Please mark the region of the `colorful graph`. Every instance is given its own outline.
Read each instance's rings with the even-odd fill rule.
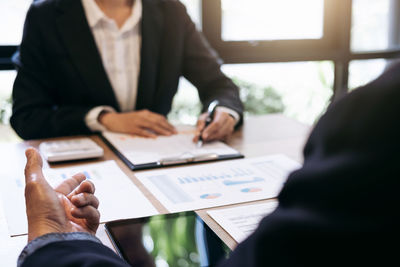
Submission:
[[[260,188],[245,188],[241,190],[241,192],[246,193],[253,193],[262,191],[262,189]]]
[[[156,187],[160,190],[160,191],[164,193],[167,198],[173,203],[177,204],[191,202],[194,200],[190,197],[190,195],[183,191],[179,186],[175,184],[171,178],[165,175],[154,175],[147,178],[152,182],[152,184]]]
[[[82,170],[84,171],[80,171],[77,173],[83,173],[88,180],[92,180],[93,178],[100,179],[102,178],[100,174],[95,170],[90,171],[86,170]],[[73,175],[78,174],[74,172],[71,172],[67,173],[62,173],[58,176],[63,180],[65,180],[72,177]],[[58,174],[54,174],[57,176]],[[54,178],[56,178],[55,176]]]
[[[251,180],[225,180],[223,183],[225,184],[223,185],[230,186],[244,184],[260,182],[265,180],[264,178],[256,177]]]
[[[223,196],[222,195],[218,193],[213,193],[215,194],[205,194],[200,196],[200,198],[205,199],[215,199],[221,197],[219,196]]]
[[[189,184],[203,182],[212,182],[220,180],[224,180],[224,182],[232,181],[234,179],[241,178],[246,176],[250,176],[254,175],[253,171],[251,169],[245,168],[235,167],[237,168],[231,168],[227,171],[219,173],[205,173],[201,175],[197,176],[188,176],[190,175],[185,176],[177,177],[178,182],[181,184]],[[254,181],[253,180],[250,182],[255,182],[260,181],[258,177],[253,179],[258,179]],[[250,177],[247,179],[251,179]],[[248,183],[247,181],[244,183]]]

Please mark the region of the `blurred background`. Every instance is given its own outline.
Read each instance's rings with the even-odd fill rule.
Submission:
[[[224,60],[223,71],[234,80],[241,89],[241,96],[246,108],[246,116],[280,112],[303,123],[313,124],[326,109],[332,99],[369,82],[379,76],[391,62],[400,56],[400,0],[223,0],[181,0],[199,29]],[[11,142],[19,140],[8,125],[11,108],[10,97],[13,83],[16,73],[11,63],[10,59],[21,40],[23,25],[26,13],[32,0],[0,0],[0,142]],[[194,124],[200,111],[200,105],[196,89],[189,82],[182,78],[169,118],[177,123]]]
[[[400,57],[400,0],[180,0],[186,7],[195,24],[221,56],[224,61],[223,70],[240,88],[240,94],[245,106],[245,116],[253,116],[272,113],[282,113],[301,122],[312,125],[326,109],[332,100],[371,81],[381,74],[393,61]],[[11,111],[11,92],[16,73],[11,62],[11,58],[21,40],[25,16],[32,0],[0,0],[0,142],[15,142],[20,141],[8,124]],[[145,242],[154,255],[159,266],[190,266],[190,261],[197,261],[198,255],[194,248],[195,242],[194,236],[187,236],[181,229],[195,229],[195,222],[192,218],[176,220],[169,224],[153,222],[145,229],[146,235]],[[177,123],[194,124],[201,109],[197,91],[188,81],[182,77],[169,119]],[[167,243],[172,239],[176,241],[174,247]],[[153,237],[157,237],[158,243],[153,242]],[[160,252],[167,251],[166,255]]]

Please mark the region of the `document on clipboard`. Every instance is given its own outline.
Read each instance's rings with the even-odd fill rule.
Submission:
[[[244,157],[238,151],[219,141],[207,143],[200,148],[192,141],[195,131],[192,127],[184,127],[178,127],[178,134],[170,136],[160,136],[155,139],[145,138],[124,134],[108,132],[102,132],[102,138],[131,170],[138,170],[158,168],[170,166],[221,160],[240,158]]]

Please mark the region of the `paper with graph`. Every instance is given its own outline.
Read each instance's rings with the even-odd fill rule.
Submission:
[[[261,220],[266,216],[274,211],[278,205],[278,201],[269,201],[268,203],[254,204],[230,208],[208,211],[207,213],[237,242],[239,243],[243,241],[256,230]]]
[[[273,198],[277,196],[287,178],[288,174],[301,166],[296,162],[283,155],[275,155],[255,158],[212,163],[189,167],[184,167],[165,170],[137,173],[136,176],[152,193],[170,212],[177,212],[189,210],[194,210],[263,199]]]
[[[159,213],[149,201],[126,175],[122,171],[113,160],[104,162],[89,164],[83,164],[65,168],[45,169],[44,174],[49,184],[54,187],[66,179],[77,173],[84,173],[88,179],[94,183],[96,188],[95,194],[100,202],[99,210],[101,215],[100,221],[105,222],[113,220],[149,216]],[[2,188],[7,189],[2,191],[3,202],[10,235],[13,236],[27,233],[27,223],[25,207],[24,190],[25,184],[24,177],[21,173],[21,176],[10,179],[4,179],[2,182]]]

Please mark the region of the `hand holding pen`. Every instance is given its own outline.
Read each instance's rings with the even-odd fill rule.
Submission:
[[[234,118],[230,114],[226,112],[221,109],[218,109],[219,101],[215,99],[209,106],[207,112],[203,113],[199,118],[197,125],[197,132],[193,140],[198,145],[196,146],[200,147],[206,142],[217,140],[222,140],[228,137],[233,133],[236,122]]]

